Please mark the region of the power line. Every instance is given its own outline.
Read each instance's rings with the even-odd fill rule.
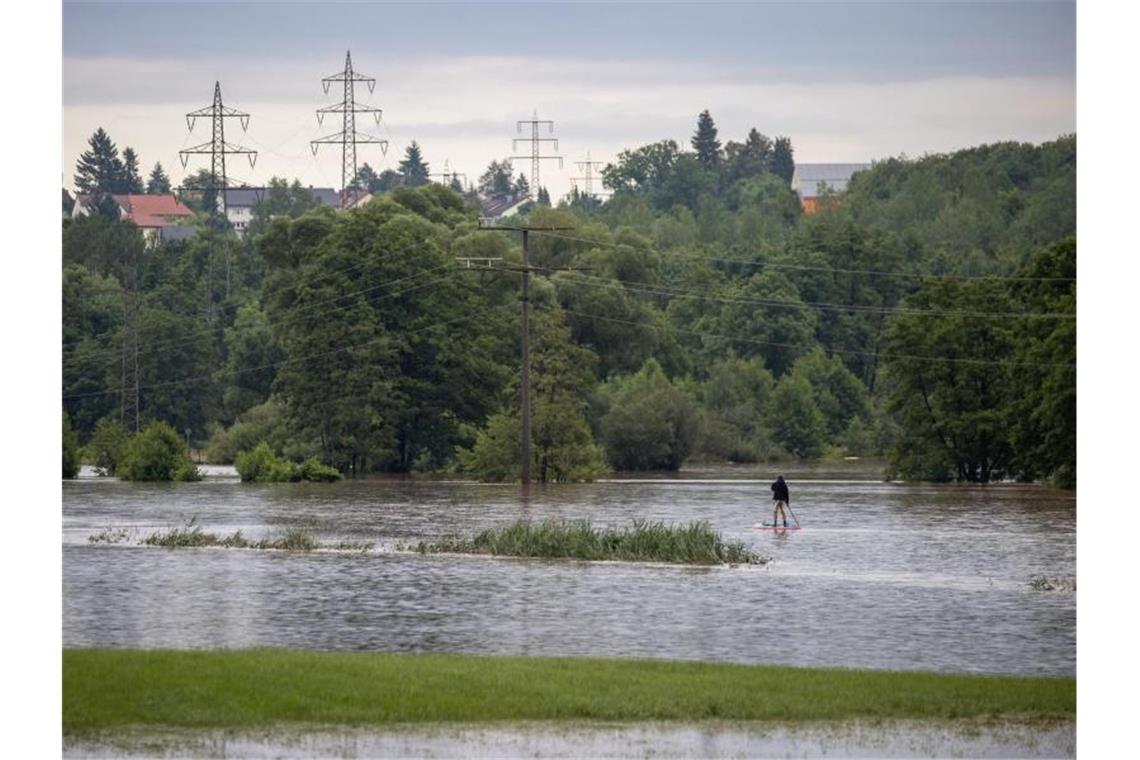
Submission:
[[[375,260],[370,261],[364,260],[358,260],[342,268],[320,271],[313,280],[305,283],[310,285],[331,282],[333,278],[353,270],[387,261],[393,257],[411,250],[421,245],[423,242],[416,242],[402,248],[387,252]],[[74,350],[86,340],[99,340],[114,336],[118,330],[113,330],[90,336],[85,336],[71,344],[63,343],[63,351]],[[212,328],[201,328],[206,331],[212,331]],[[354,294],[349,292],[346,296]]]
[[[893,354],[852,349],[842,349],[817,345],[813,346],[739,337],[701,331],[690,330],[645,322],[603,316],[591,313],[562,308],[565,313],[611,322],[620,323],[700,337],[716,338],[729,341],[788,348],[810,351],[814,348],[824,348],[830,352],[879,358],[934,362],[947,362],[991,366],[1025,366],[1075,368],[1075,364],[1065,363],[1032,362],[1009,360],[989,360],[940,356],[939,357]]]
[[[692,298],[730,303],[744,303],[772,307],[809,308],[827,311],[862,312],[877,314],[902,314],[922,316],[952,317],[1076,319],[1076,314],[1029,312],[978,312],[863,305],[848,305],[831,303],[727,296],[718,296],[648,283],[624,280],[614,280],[572,272],[574,277],[600,281],[598,286],[619,287],[632,292],[681,298]],[[644,288],[628,287],[631,285],[644,285]],[[583,284],[591,285],[596,284],[577,280]],[[545,267],[533,267],[538,270]]]
[[[1076,278],[1062,277],[1027,277],[992,275],[942,275],[871,270],[864,270],[791,264],[752,260],[711,257],[692,254],[685,254],[670,250],[664,251],[654,248],[616,242],[596,240],[540,231],[540,234],[564,240],[611,248],[626,247],[651,253],[695,260],[766,268],[795,270],[915,279],[944,279],[966,281],[981,281],[990,280],[1006,282],[1026,281],[1031,282],[1075,282]]]
[[[233,371],[232,375],[238,375],[334,355],[338,353],[360,349],[378,341],[390,337],[389,332],[374,337],[360,343],[256,366]],[[187,384],[215,379],[215,373],[180,380],[168,381],[139,387],[139,390],[150,390]],[[404,335],[415,334],[447,325],[481,315],[485,310],[478,310],[473,314],[466,314],[420,328],[404,331]],[[65,395],[62,400],[77,399],[119,393],[121,388],[102,391]]]
[[[381,288],[414,279],[450,266],[451,262],[385,283],[354,291],[285,311],[284,315],[273,320],[274,326],[279,328],[294,323],[303,317],[310,318],[327,315],[355,307],[356,303],[336,306],[310,314],[306,313],[315,310],[319,307],[347,298],[372,292]],[[161,341],[137,349],[138,354],[145,356],[156,356],[183,345],[192,343],[213,332],[213,328],[205,327],[198,330],[191,338],[183,337]],[[448,275],[433,279],[428,282],[383,295],[374,300],[379,301],[438,284],[448,279]],[[92,357],[101,354],[112,355],[117,351],[113,347],[91,352]]]
[[[365,134],[357,134],[355,118],[357,113],[372,113],[378,126],[380,122],[382,109],[360,104],[354,100],[355,82],[365,82],[370,93],[374,91],[376,79],[365,76],[353,70],[350,51],[346,51],[345,71],[323,78],[322,85],[326,95],[332,83],[343,83],[343,98],[341,102],[317,110],[318,123],[322,125],[325,114],[342,114],[342,132],[311,140],[310,144],[314,157],[320,145],[340,143],[342,147],[342,194],[347,192],[348,188],[355,185],[357,172],[356,159],[356,145],[360,143],[380,145],[382,153],[386,155],[388,141]]]

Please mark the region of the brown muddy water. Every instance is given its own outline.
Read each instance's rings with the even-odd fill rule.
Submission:
[[[241,485],[231,468],[211,468],[202,483],[132,484],[87,476],[63,484],[63,642],[66,647],[202,648],[267,646],[315,649],[672,659],[811,666],[1075,676],[1075,494],[1029,485],[908,485],[878,482],[870,469],[851,466],[786,471],[801,532],[774,535],[751,528],[770,513],[768,484],[776,473],[768,468],[710,468],[671,478],[622,478],[594,484],[536,488],[524,499],[517,486],[411,480],[373,480],[332,484]],[[627,526],[633,518],[679,522],[706,520],[727,539],[746,542],[772,562],[759,567],[713,568],[417,555],[399,547],[452,534],[466,535],[520,518],[587,518],[597,525]],[[227,549],[168,549],[88,542],[88,537],[107,529],[124,531],[134,539],[193,520],[207,531],[261,539],[302,527],[322,542],[365,541],[376,544],[369,553],[293,553]],[[1062,581],[1061,590],[1039,591],[1030,585],[1035,576]]]

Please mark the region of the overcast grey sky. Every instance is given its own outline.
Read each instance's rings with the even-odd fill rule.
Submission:
[[[158,160],[176,180],[184,176],[177,150],[210,139],[206,121],[189,134],[183,114],[211,103],[214,80],[221,81],[225,103],[252,114],[247,134],[227,121],[227,139],[261,151],[256,168],[232,160],[233,175],[259,185],[273,175],[299,178],[309,185],[338,186],[340,153],[326,145],[314,159],[307,141],[340,129],[333,125],[318,126],[314,111],[335,101],[321,91],[320,79],[343,68],[345,50],[351,48],[355,69],[377,79],[376,91],[357,98],[385,110],[380,126],[361,118],[358,128],[391,141],[387,157],[362,145],[358,161],[393,169],[413,138],[437,172],[445,161],[474,181],[490,160],[510,155],[516,120],[532,115],[554,120],[564,167],[544,161],[541,175],[555,197],[567,191],[581,159],[610,160],[623,149],[670,137],[687,146],[700,110],[710,109],[723,141],[742,138],[753,125],[765,134],[790,136],[799,161],[867,161],[894,155],[944,151],[1004,138],[1039,142],[1075,130],[1075,5],[1071,2],[956,3],[569,3],[345,3],[65,2],[63,18],[64,182],[70,186],[76,158],[97,126],[106,128],[120,148],[134,146],[147,172]],[[197,157],[187,172],[209,164]],[[529,161],[519,161],[515,169],[529,173]]]

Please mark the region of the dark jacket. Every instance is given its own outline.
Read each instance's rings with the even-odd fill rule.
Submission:
[[[786,482],[782,478],[774,482],[771,486],[774,501],[782,501],[786,503],[790,503],[789,492]]]

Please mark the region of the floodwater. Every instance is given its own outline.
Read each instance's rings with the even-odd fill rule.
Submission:
[[[267,646],[315,649],[672,659],[791,665],[1074,676],[1075,672],[1075,495],[1032,485],[908,485],[878,482],[875,471],[854,466],[786,472],[801,531],[774,535],[751,527],[771,513],[768,486],[775,472],[761,468],[702,469],[670,478],[623,478],[595,484],[535,487],[525,499],[517,486],[414,480],[373,480],[332,484],[240,484],[230,468],[211,468],[202,483],[134,484],[90,477],[63,483],[63,640],[66,647],[206,648]],[[587,518],[597,525],[627,526],[635,518],[680,522],[706,520],[727,539],[746,542],[771,562],[762,566],[714,568],[419,555],[400,547],[450,534],[466,535],[520,518]],[[322,542],[365,541],[376,544],[371,551],[296,553],[223,549],[167,549],[87,541],[105,529],[126,530],[136,541],[155,531],[184,525],[192,518],[207,531],[260,538],[303,527]],[[1035,575],[1064,582],[1064,591],[1038,591],[1029,585]]]

